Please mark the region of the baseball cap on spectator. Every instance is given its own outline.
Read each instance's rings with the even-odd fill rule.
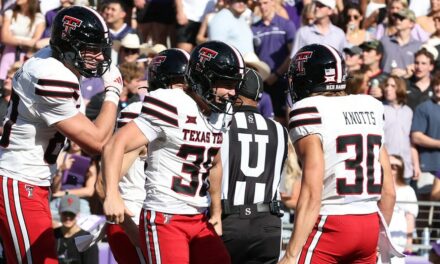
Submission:
[[[141,55],[146,55],[150,57],[153,57],[162,51],[168,48],[162,44],[159,44],[151,45],[147,43],[142,43],[144,44],[140,45],[140,51]]]
[[[318,2],[332,9],[334,9],[336,6],[336,1],[334,0],[315,0],[315,2]]]
[[[409,9],[403,9],[393,15],[400,18],[405,18],[410,20],[414,22],[416,21],[416,17],[413,11]]]
[[[258,56],[253,52],[248,52],[243,55],[243,59],[246,65],[247,66],[255,69],[260,75],[264,82],[270,75],[270,68],[267,63],[264,62],[260,60]]]
[[[420,51],[422,49],[424,49],[429,53],[432,55],[434,60],[437,60],[439,54],[437,48],[436,48],[433,46],[428,44],[424,44],[420,47]]]
[[[378,53],[383,54],[383,47],[382,43],[378,40],[369,40],[371,41],[366,41],[362,43],[359,47],[363,50],[376,50]]]
[[[349,47],[343,49],[343,51],[347,54],[352,55],[350,56],[355,55],[360,55],[362,53],[362,49],[358,46],[353,46],[349,48]]]
[[[121,40],[121,46],[128,49],[139,49],[141,45],[140,44],[140,40],[137,34],[129,33]]]
[[[79,213],[80,211],[80,202],[79,198],[75,195],[74,195],[69,194],[62,197],[59,206],[59,213],[70,212],[75,214],[75,215]]]
[[[263,81],[260,75],[256,70],[249,68],[247,68],[245,74],[245,80],[239,90],[238,94],[255,101],[259,101],[261,99],[264,87]]]

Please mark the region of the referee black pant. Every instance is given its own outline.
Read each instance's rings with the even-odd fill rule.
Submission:
[[[224,215],[222,221],[223,233],[222,238],[229,252],[233,264],[253,264],[262,263],[269,264],[278,262],[281,249],[281,219],[278,217],[267,212],[262,213],[257,213],[250,217],[240,218],[240,214],[236,214]]]

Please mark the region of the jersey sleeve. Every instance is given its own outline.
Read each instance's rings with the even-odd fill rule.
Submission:
[[[117,128],[120,128],[126,124],[133,120],[139,116],[142,108],[142,102],[136,102],[129,104],[129,105],[120,111],[117,121]]]
[[[55,69],[59,65],[54,63],[42,62],[42,64],[33,63],[27,67],[23,74],[22,78],[14,78],[14,86],[20,86],[28,94],[29,98],[34,98],[33,106],[38,114],[49,126],[53,124],[71,117],[77,114],[79,110],[78,100],[80,96],[80,91],[78,79],[67,68]]]
[[[322,128],[322,118],[321,114],[318,109],[314,104],[310,104],[306,99],[295,104],[292,110],[289,114],[289,132],[292,142],[294,142],[308,135],[317,134],[321,134],[320,132]]]
[[[166,102],[168,97],[158,96],[156,97],[157,93],[152,93],[145,97],[143,102],[140,116],[134,120],[143,133],[150,142],[157,138],[163,132],[168,129],[175,129],[179,127],[178,122],[178,114],[177,107]]]

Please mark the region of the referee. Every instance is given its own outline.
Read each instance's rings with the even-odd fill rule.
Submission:
[[[263,117],[257,110],[257,101],[261,97],[263,89],[263,82],[259,74],[251,69],[247,69],[243,86],[239,91],[239,97],[230,129],[224,140],[221,151],[223,164],[222,195],[222,214],[223,240],[231,256],[232,262],[237,264],[250,263],[276,263],[279,259],[281,240],[281,219],[282,213],[279,200],[279,186],[281,173],[287,153],[287,145],[288,135],[286,129],[277,122]]]

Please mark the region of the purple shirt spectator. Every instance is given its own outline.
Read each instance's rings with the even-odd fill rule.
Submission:
[[[320,33],[317,28],[313,23],[312,25],[302,26],[298,31],[295,37],[295,41],[293,47],[290,57],[293,57],[297,51],[306,45],[319,43],[320,44],[325,44],[333,47],[339,51],[342,55],[343,50],[347,45],[345,34],[341,29],[332,24],[330,25],[330,29],[325,35]]]
[[[276,14],[268,27],[261,20],[253,24],[251,28],[254,34],[254,44],[255,50],[260,59],[268,64],[273,73],[284,61],[289,54],[289,50],[287,44],[293,43],[296,30],[295,26],[292,21],[283,18]]]
[[[136,33],[135,30],[128,25],[126,24],[124,24],[124,25],[119,31],[115,32],[116,31],[108,30],[110,31],[110,35],[113,41],[114,40],[119,40],[119,41],[123,39],[127,34],[132,33]]]
[[[46,27],[43,33],[42,39],[43,38],[49,38],[51,34],[51,30],[53,21],[56,15],[62,8],[63,7],[59,7],[48,11],[45,15]]]
[[[385,35],[380,40],[383,46],[384,50],[382,61],[382,68],[385,73],[390,73],[393,67],[401,69],[406,69],[406,67],[414,62],[414,55],[420,48],[422,42],[418,41],[411,37],[407,44],[400,46],[395,36],[390,37]]]
[[[303,8],[303,4],[301,0],[301,2],[298,2],[294,0],[285,0],[284,3],[284,7],[288,14],[289,18],[294,24],[297,27],[295,28],[299,28],[301,25],[301,12]]]
[[[257,107],[259,112],[263,117],[273,119],[274,117],[274,112],[272,102],[270,96],[270,95],[265,92],[263,92],[260,100],[258,103]]]
[[[98,93],[103,91],[104,87],[103,82],[101,78],[83,78],[81,82],[81,91],[83,98],[87,101],[89,101],[92,97]]]
[[[430,34],[422,29],[420,25],[416,23],[411,31],[411,35],[413,39],[423,42],[425,42],[430,38]],[[380,39],[384,36],[386,28],[383,23],[382,23],[378,25],[376,30],[375,37],[376,39]]]

